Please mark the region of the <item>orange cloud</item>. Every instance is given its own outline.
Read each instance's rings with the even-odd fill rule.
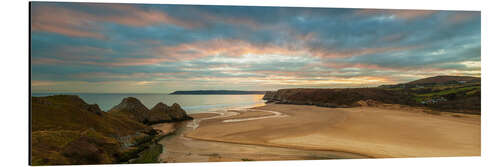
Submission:
[[[222,55],[231,57],[235,57],[242,56],[248,54],[272,54],[291,55],[295,55],[299,53],[305,53],[305,50],[290,49],[282,47],[275,45],[258,45],[254,44],[241,40],[228,40],[214,39],[216,40],[201,41],[190,43],[182,44],[174,46],[164,46],[155,48],[154,52],[163,57],[169,57],[173,60],[188,60],[207,56]]]

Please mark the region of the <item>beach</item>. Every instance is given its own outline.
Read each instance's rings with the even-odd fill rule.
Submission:
[[[184,139],[171,141],[167,138],[160,141],[167,153],[171,150],[186,150],[178,155],[162,153],[159,158],[168,163],[166,159],[182,161],[181,156],[188,157],[201,151],[210,156],[206,158],[198,158],[198,161],[234,161],[243,160],[247,157],[260,160],[301,159],[330,159],[318,152],[309,153],[313,158],[300,154],[295,150],[309,151],[325,151],[331,154],[332,158],[355,158],[426,157],[479,156],[481,152],[480,137],[480,115],[476,115],[453,113],[429,114],[418,108],[395,105],[388,105],[373,107],[366,106],[347,108],[330,108],[305,105],[269,104],[263,106],[239,110],[228,110],[222,114],[216,113],[191,114],[196,119],[180,127],[187,128],[178,134]],[[276,151],[276,155],[258,155],[259,149],[267,149],[270,148],[292,149]],[[241,152],[241,146],[254,150],[245,155],[237,156],[231,155],[231,153]],[[223,155],[219,153],[211,154],[223,150],[231,150],[231,148],[240,148]],[[189,140],[204,143],[195,143],[195,147],[185,146],[191,144]],[[186,161],[193,161],[197,159],[192,156]],[[277,156],[284,152],[288,152],[287,156]],[[201,144],[205,150],[196,150]],[[192,126],[195,121],[198,126]]]

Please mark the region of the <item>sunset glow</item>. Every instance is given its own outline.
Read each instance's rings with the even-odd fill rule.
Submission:
[[[405,82],[437,75],[452,75],[481,76],[481,46],[480,27],[481,21],[479,12],[459,11],[385,10],[324,8],[293,8],[259,7],[120,4],[54,3],[41,3],[33,2],[31,10],[31,34],[32,92],[86,92],[169,93],[177,90],[226,89],[249,90],[274,90],[282,88],[310,87],[315,88],[366,87]]]

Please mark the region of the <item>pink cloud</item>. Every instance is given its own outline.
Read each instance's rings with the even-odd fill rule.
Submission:
[[[454,13],[450,15],[449,15],[448,19],[448,23],[450,24],[454,24],[463,22],[471,19],[477,16],[480,16],[480,14],[479,12],[475,12],[463,11],[461,12]]]
[[[78,37],[85,37],[102,39],[105,38],[103,34],[96,32],[98,29],[92,25],[97,18],[95,16],[84,13],[77,12],[63,8],[58,8],[50,6],[40,6],[38,7],[33,7],[32,12],[31,18],[32,28],[31,26],[32,31],[43,31],[62,34],[64,35]]]
[[[208,56],[221,55],[232,57],[237,57],[242,56],[248,54],[270,54],[293,55],[304,51],[286,48],[275,45],[258,45],[254,44],[241,40],[228,40],[216,39],[214,40],[202,41],[191,43],[182,44],[174,46],[163,46],[155,48],[153,52],[160,56],[165,57],[169,57],[173,60],[189,60]]]
[[[101,78],[110,79],[147,79],[153,77],[156,79],[161,79],[168,78],[172,79],[178,77],[184,77],[189,73],[185,72],[175,72],[155,73],[139,73],[121,74],[105,72],[92,72],[90,73],[82,73],[74,75],[73,76],[73,77],[81,79]]]
[[[111,14],[99,15],[76,10],[70,10],[64,7],[50,6],[32,6],[32,31],[43,31],[57,33],[69,36],[80,37],[87,37],[91,38],[106,39],[105,35],[99,33],[100,28],[99,23],[102,22],[109,22],[131,26],[139,27],[157,24],[172,24],[187,28],[192,28],[201,26],[201,23],[189,22],[169,16],[167,13],[155,10],[144,10],[131,5],[119,4],[84,4],[85,6],[93,8],[99,8]]]
[[[31,60],[31,63],[35,65],[39,65],[37,64],[43,65],[60,64],[66,63],[66,61],[52,58],[35,58]]]
[[[315,55],[320,57],[329,58],[341,58],[358,56],[370,54],[381,53],[391,52],[398,51],[408,50],[420,47],[418,46],[410,46],[406,47],[391,47],[371,48],[366,48],[347,50],[343,51],[327,50],[328,51],[320,50],[313,50],[314,54]]]
[[[393,15],[398,18],[403,19],[416,19],[416,18],[428,16],[429,16],[439,11],[427,10],[410,10],[382,9],[361,9],[356,12],[356,13],[360,15],[377,15],[382,14]]]

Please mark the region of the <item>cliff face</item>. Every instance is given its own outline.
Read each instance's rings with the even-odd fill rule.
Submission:
[[[384,103],[403,104],[414,103],[408,96],[400,92],[386,90],[378,88],[346,88],[344,89],[281,89],[277,91],[269,91],[264,95],[263,99],[269,102],[275,102],[283,104],[318,105],[316,106],[331,107],[353,107],[362,105],[358,101],[364,101],[369,100],[376,101]]]
[[[175,103],[170,107],[163,103],[159,103],[150,110],[143,105],[138,99],[132,97],[128,97],[123,99],[121,103],[111,109],[109,113],[116,115],[121,115],[145,124],[150,124],[166,122],[180,121],[187,120],[191,120],[192,118],[186,114],[186,112],[181,108],[179,104]]]
[[[276,99],[278,98],[274,96],[278,95],[277,94],[277,91],[266,91],[263,97],[263,100],[273,101],[271,100]]]
[[[104,112],[96,105],[89,105],[77,96],[61,95],[56,96],[40,97],[32,97],[31,146],[32,146],[31,153],[32,157],[31,161],[33,165],[78,164],[91,164],[116,163],[120,154],[130,146],[145,137],[154,135],[155,131],[151,128],[135,121],[122,117],[117,116]]]

